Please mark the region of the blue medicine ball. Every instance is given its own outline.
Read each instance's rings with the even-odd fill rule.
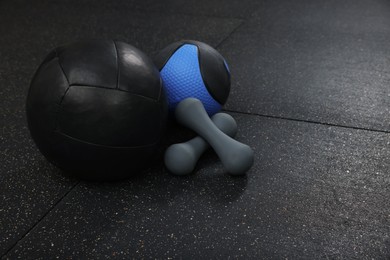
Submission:
[[[207,112],[210,116],[220,111],[222,107],[226,102],[229,95],[231,82],[230,77],[230,72],[227,63],[220,53],[210,46],[202,42],[189,40],[183,40],[169,45],[161,51],[154,59],[155,63],[159,70],[167,94],[170,112],[172,112],[180,101],[186,98],[191,97],[199,99],[203,104]]]

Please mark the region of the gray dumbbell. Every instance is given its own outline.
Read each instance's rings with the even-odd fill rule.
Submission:
[[[164,158],[165,165],[170,172],[176,175],[183,175],[190,174],[195,168],[196,164],[200,157],[205,151],[209,146],[209,145],[202,137],[198,136],[186,142],[172,145],[166,150]],[[213,115],[211,119],[214,125],[230,137],[234,137],[237,132],[237,125],[234,119],[229,115],[225,113],[218,113]]]
[[[253,150],[248,146],[237,141],[229,137],[216,127],[209,117],[202,103],[197,98],[186,98],[177,105],[175,112],[176,121],[193,130],[210,144],[221,160],[224,167],[227,172],[233,175],[238,175],[245,174],[253,164],[254,158]]]

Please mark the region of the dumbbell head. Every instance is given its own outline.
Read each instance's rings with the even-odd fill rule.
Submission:
[[[192,98],[187,98],[179,103],[175,111],[175,116],[178,122],[191,129],[197,133],[211,145],[221,160],[228,173],[235,175],[245,174],[253,164],[254,158],[253,150],[248,146],[237,141],[229,137],[216,127],[209,117],[202,104],[198,99]]]
[[[166,150],[164,160],[166,166],[170,172],[176,175],[185,175],[191,173],[194,169],[199,158],[209,146],[205,140],[199,136],[198,136],[186,142],[172,145]],[[234,137],[237,132],[237,125],[234,119],[229,115],[225,113],[216,113],[211,119],[215,126],[219,128],[223,132],[229,136]]]

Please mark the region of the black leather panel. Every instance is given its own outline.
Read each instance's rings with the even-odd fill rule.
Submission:
[[[197,46],[199,51],[199,61],[201,73],[203,79],[206,87],[211,95],[217,102],[221,104],[225,104],[229,96],[231,83],[230,78],[230,74],[225,65],[224,59],[220,53],[210,46],[202,42],[194,41],[187,41]]]
[[[166,63],[172,55],[178,48],[184,44],[184,41],[177,41],[179,42],[175,42],[167,46],[158,53],[153,59],[153,60],[160,72],[164,66]]]
[[[75,43],[57,48],[57,53],[61,65],[68,80],[70,85],[85,85],[102,86],[110,88],[117,88],[117,67],[118,65],[116,48],[113,41],[109,40],[100,40],[98,41],[88,41]]]
[[[140,50],[128,44],[121,42],[115,42],[119,59],[118,61],[119,65],[119,81],[118,88],[122,90],[137,94],[157,100],[159,98],[161,90],[161,82],[159,72],[150,58]]]
[[[62,102],[58,118],[58,131],[77,139],[94,144],[102,145],[123,147],[130,146],[142,146],[152,144],[158,142],[160,138],[160,131],[155,131],[162,128],[160,120],[162,112],[161,103],[145,97],[119,90],[82,86],[71,86]]]
[[[40,66],[32,80],[26,104],[26,109],[28,125],[32,136],[38,147],[44,154],[50,154],[51,141],[50,137],[56,126],[56,117],[59,109],[59,105],[68,87],[67,81],[59,65],[58,60],[53,55],[49,55],[45,62]]]

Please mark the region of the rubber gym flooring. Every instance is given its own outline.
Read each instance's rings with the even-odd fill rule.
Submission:
[[[173,259],[390,259],[390,2],[386,0],[256,0],[120,1],[86,0],[54,1],[0,0],[0,258],[5,259],[98,259],[102,258]],[[47,53],[55,46],[90,38],[115,39],[130,43],[152,56],[169,43],[183,39],[193,39],[205,42],[216,48],[228,61],[232,74],[232,90],[224,110],[235,118],[239,127],[238,140],[251,146],[255,152],[255,163],[245,177],[232,177],[226,174],[216,155],[211,150],[202,157],[194,174],[184,177],[173,176],[159,163],[139,177],[115,183],[93,183],[66,177],[39,153],[28,132],[25,113],[25,99],[32,75]]]

